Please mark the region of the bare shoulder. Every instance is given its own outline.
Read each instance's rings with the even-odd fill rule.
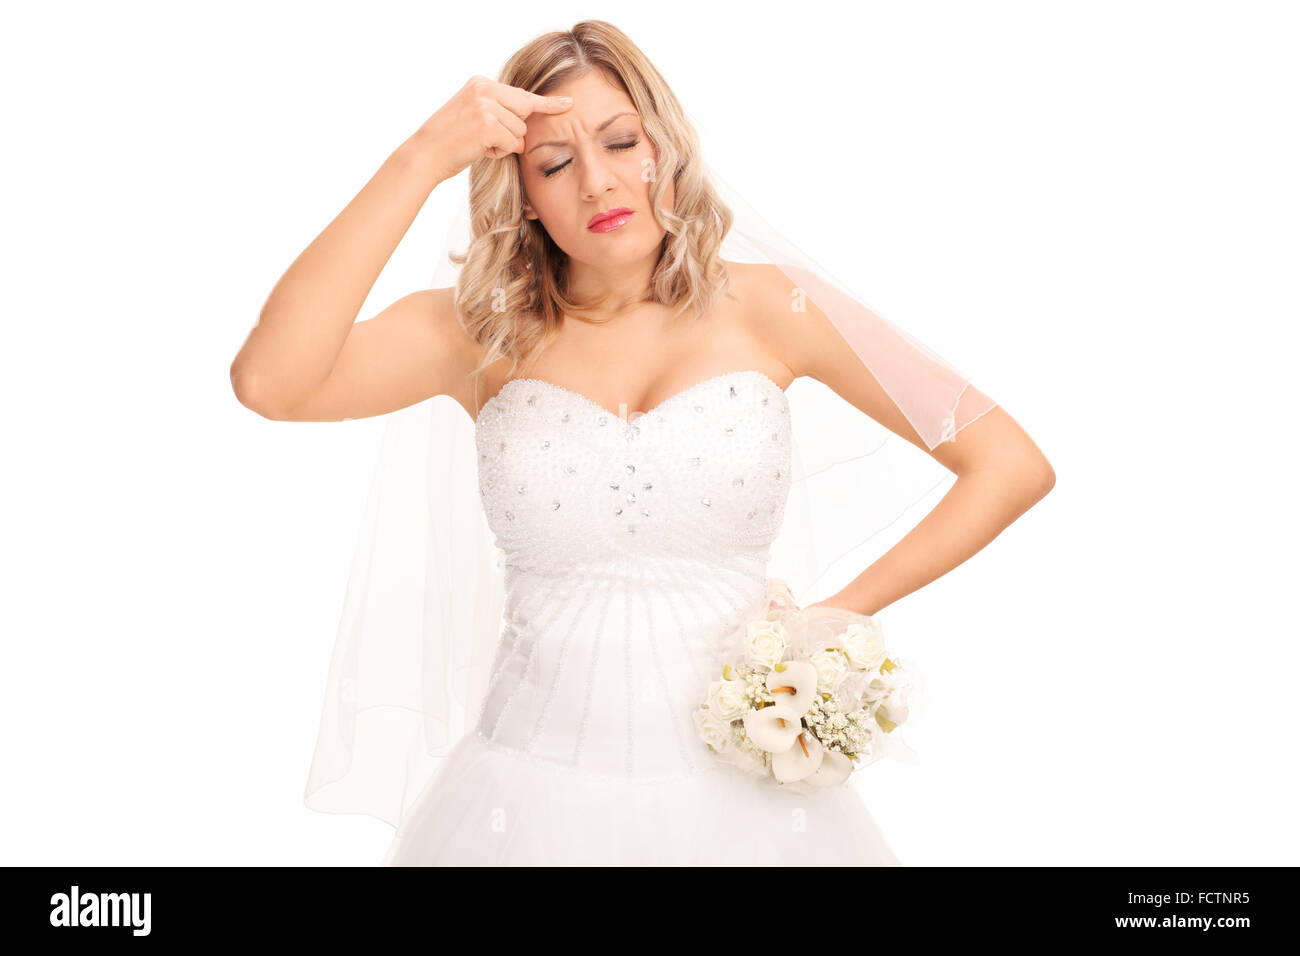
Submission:
[[[749,331],[764,348],[789,368],[794,377],[818,375],[818,355],[836,340],[827,334],[834,331],[829,321],[781,269],[771,263],[736,263],[725,261],[731,281],[731,291],[741,304],[740,313]]]
[[[775,264],[761,263],[743,266],[736,272],[738,295],[745,303],[744,313],[754,335],[789,367],[796,377],[808,377],[822,382],[855,407],[908,440],[920,444],[919,437],[831,320],[801,286]]]

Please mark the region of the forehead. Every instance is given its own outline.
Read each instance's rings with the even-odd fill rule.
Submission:
[[[531,113],[527,119],[526,146],[531,147],[537,140],[566,139],[572,134],[580,135],[593,133],[595,128],[615,114],[623,111],[638,112],[629,96],[617,85],[612,83],[598,70],[592,70],[584,76],[567,80],[548,91],[548,95],[573,97],[573,106],[562,114]],[[633,116],[621,119],[635,123],[637,118]]]

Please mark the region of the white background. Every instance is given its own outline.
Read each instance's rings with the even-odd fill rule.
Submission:
[[[277,278],[399,144],[476,72],[494,77],[511,52],[538,34],[593,17],[614,21],[658,64],[699,129],[709,161],[816,260],[973,377],[1031,433],[1057,470],[1055,491],[970,561],[880,616],[930,678],[930,708],[907,736],[923,764],[872,767],[862,792],[904,864],[1295,864],[1297,626],[1288,594],[1297,579],[1294,428],[1298,245],[1297,12],[1291,3],[1089,3],[408,3],[32,4],[7,11],[0,68],[5,91],[3,173],[4,600],[0,862],[7,864],[375,864],[393,832],[375,818],[312,813],[301,804],[346,577],[383,420],[311,425],[265,421],[236,402],[227,369]],[[360,319],[428,283],[446,215],[436,191],[375,286]]]

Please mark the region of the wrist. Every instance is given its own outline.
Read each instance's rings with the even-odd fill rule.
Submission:
[[[835,608],[850,611],[854,613],[866,616],[872,616],[879,608],[873,608],[873,603],[870,599],[852,593],[846,588],[811,606],[821,606]]]
[[[434,137],[426,124],[419,129],[398,147],[394,154],[394,159],[402,166],[421,178],[427,185],[430,191],[450,177],[441,163]]]

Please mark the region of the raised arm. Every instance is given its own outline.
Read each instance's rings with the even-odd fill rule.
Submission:
[[[560,112],[569,104],[475,76],[388,158],[367,184],[304,250],[276,284],[230,369],[232,385],[240,403],[270,419],[302,421],[333,421],[388,413],[439,394],[452,394],[470,409],[466,378],[479,362],[480,349],[461,327],[450,288],[418,291],[403,297],[366,322],[355,322],[366,298],[382,270],[434,188],[480,157],[501,158],[523,149],[526,116],[535,111]]]

